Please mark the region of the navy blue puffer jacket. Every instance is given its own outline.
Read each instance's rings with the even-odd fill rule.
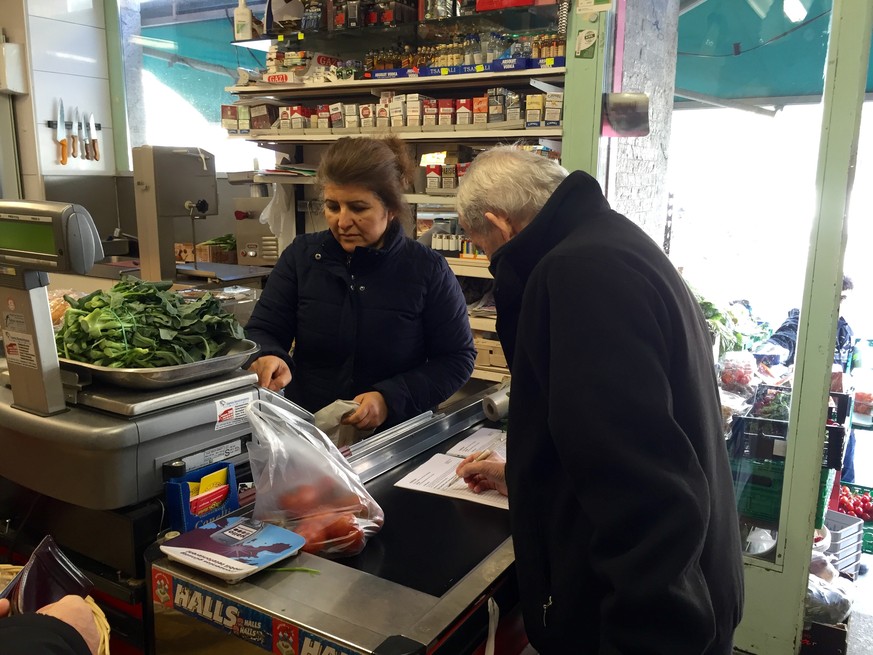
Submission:
[[[329,231],[300,235],[285,249],[267,282],[246,328],[247,337],[261,345],[258,356],[275,355],[288,361],[293,377],[284,394],[313,413],[337,399],[352,399],[361,392],[380,391],[387,402],[388,416],[382,430],[432,408],[452,395],[469,379],[476,358],[463,295],[457,280],[441,255],[404,236],[396,223],[389,227],[383,248],[357,248],[353,254],[347,254]]]

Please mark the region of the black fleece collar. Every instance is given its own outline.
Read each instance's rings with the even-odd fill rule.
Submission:
[[[359,269],[376,265],[386,257],[400,248],[405,237],[396,217],[388,227],[385,233],[382,247],[378,248],[368,247],[356,247],[354,252],[350,255],[344,250],[331,231],[327,229],[325,240],[321,243],[326,252],[335,257],[344,259],[349,258],[349,265]]]
[[[604,196],[597,180],[583,171],[574,171],[560,184],[540,211],[522,231],[501,247],[492,255],[489,269],[496,279],[499,267],[504,264],[509,265],[520,280],[526,280],[532,270],[543,257],[578,227],[583,217],[589,214],[609,210],[610,206]]]

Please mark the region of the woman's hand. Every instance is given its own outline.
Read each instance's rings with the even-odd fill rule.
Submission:
[[[57,602],[44,606],[36,612],[38,613],[52,616],[72,626],[84,639],[92,655],[97,655],[100,644],[100,636],[92,609],[83,598],[73,595],[67,595]]]
[[[248,370],[255,372],[258,376],[258,385],[273,391],[279,391],[288,385],[291,380],[291,372],[286,362],[278,356],[266,355],[255,360],[250,366]]]
[[[341,423],[347,425],[351,425],[360,430],[374,429],[380,426],[387,418],[388,410],[386,402],[382,394],[374,391],[358,395],[353,400],[360,405],[355,411],[348,416],[342,419]]]
[[[8,615],[10,611],[10,603],[8,599],[0,599],[0,619]]]
[[[456,474],[463,479],[471,491],[478,493],[493,489],[508,497],[505,475],[505,460],[494,452],[482,461],[475,461],[481,452],[477,452],[470,455],[461,462],[456,469]]]

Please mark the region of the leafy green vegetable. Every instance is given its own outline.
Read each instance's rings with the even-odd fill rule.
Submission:
[[[237,242],[234,234],[228,232],[228,234],[220,236],[198,243],[199,246],[208,246],[212,245],[219,246],[225,251],[232,251],[236,249]]]
[[[65,313],[62,325],[56,336],[56,344],[59,356],[69,359],[113,368],[149,368],[192,363],[223,355],[232,341],[244,338],[244,331],[233,315],[221,308],[219,301],[207,293],[191,303],[172,290],[170,282],[145,282],[126,275],[122,280],[107,291],[96,291],[82,298],[64,297],[71,306]]]

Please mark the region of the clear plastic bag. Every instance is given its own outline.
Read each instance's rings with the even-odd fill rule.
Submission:
[[[805,604],[805,622],[813,621],[833,625],[843,622],[851,611],[853,602],[852,596],[853,590],[853,585],[851,581],[838,577],[829,582],[813,574],[808,575],[808,586]]]
[[[757,367],[754,355],[747,351],[732,351],[724,354],[719,364],[719,385],[721,389],[728,391],[747,399],[754,393],[754,386],[757,382],[755,378],[755,372]]]
[[[384,521],[384,512],[365,488],[359,477],[329,438],[315,426],[286,409],[270,402],[254,401],[248,407],[248,415],[254,434],[248,450],[256,492],[254,517],[292,530],[307,539],[303,551],[331,557],[354,556],[363,549],[367,540],[379,531]]]

